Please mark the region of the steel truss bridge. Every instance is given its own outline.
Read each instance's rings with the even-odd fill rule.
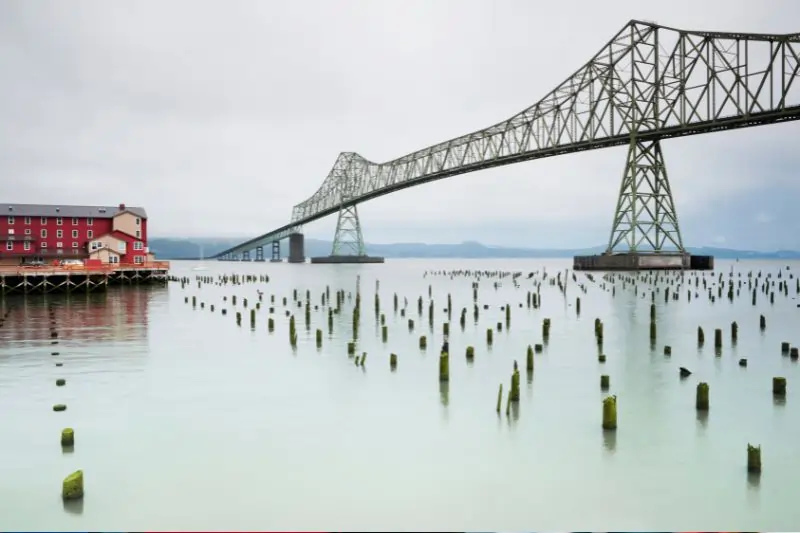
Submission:
[[[272,259],[280,259],[279,240],[290,237],[290,262],[304,262],[302,225],[338,212],[332,255],[366,255],[357,209],[359,203],[406,188],[470,172],[542,158],[622,145],[629,147],[606,253],[656,253],[671,249],[685,251],[660,142],[665,139],[800,119],[800,33],[780,35],[679,30],[633,19],[593,57],[536,104],[495,125],[423,149],[385,163],[374,163],[353,152],[341,152],[321,186],[312,196],[293,207],[290,223],[215,255],[215,259],[248,260],[255,249],[257,260],[264,260],[263,246],[272,244]]]

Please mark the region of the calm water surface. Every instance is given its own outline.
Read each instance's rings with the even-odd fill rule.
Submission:
[[[458,268],[556,272],[570,265],[560,260],[392,260],[383,265],[343,266],[206,262],[207,271],[192,271],[197,263],[173,262],[174,275],[269,274],[271,282],[110,291],[109,295],[6,299],[3,308],[12,310],[0,332],[0,530],[176,530],[181,529],[338,530],[610,530],[791,530],[800,527],[795,488],[800,475],[800,410],[795,392],[800,376],[799,366],[780,354],[781,341],[800,344],[800,310],[793,278],[788,296],[776,295],[774,304],[761,294],[754,308],[745,289],[737,300],[710,302],[701,287],[698,299],[664,302],[662,292],[656,298],[659,340],[653,351],[648,340],[649,300],[617,285],[616,296],[580,275],[586,294],[570,279],[566,298],[547,282],[541,286],[542,309],[524,306],[532,280],[481,281],[479,324],[473,323],[471,279],[423,276],[425,270]],[[326,286],[354,293],[359,274],[363,301],[359,351],[369,353],[365,368],[356,367],[345,352],[351,333],[351,301],[346,302],[329,336],[325,309],[312,310],[309,330],[291,292],[310,290],[315,305]],[[507,390],[514,359],[523,367],[520,407],[509,416],[494,412],[499,383]],[[452,294],[450,385],[438,383],[438,355],[447,294]],[[612,437],[602,432],[600,373],[610,374],[610,393],[618,396],[619,429]],[[59,497],[62,478],[78,468],[85,470],[86,493],[83,505],[65,507]],[[800,272],[800,263],[718,262],[718,273],[758,271],[771,274]],[[256,302],[259,289],[265,294],[255,329],[236,325],[230,295]],[[524,368],[526,346],[541,341],[542,318],[552,319],[551,337],[529,381]],[[746,444],[762,444],[764,470],[759,480],[746,474]],[[711,407],[708,417],[698,417],[693,404],[698,381],[710,383]],[[497,334],[492,349],[486,348],[486,329],[505,319],[500,305],[512,305],[511,328]],[[373,309],[377,278],[390,338],[382,344]],[[280,301],[285,295],[297,317],[298,350],[289,347],[288,321]],[[599,365],[592,326],[596,316],[604,320],[606,365]],[[392,294],[408,299],[408,315],[417,322],[414,333],[392,306]],[[785,404],[772,400],[771,378],[786,376],[789,390]],[[76,429],[75,452],[62,454],[58,434],[67,425]],[[50,346],[46,304],[55,305],[60,345]],[[434,332],[427,325],[427,290],[430,283],[436,310]],[[270,294],[276,294],[276,331],[266,331]],[[713,350],[713,328],[723,328],[725,345],[719,358]],[[476,346],[475,364],[467,366],[463,353],[468,345]],[[730,345],[730,322],[740,324],[738,344]],[[705,327],[706,347],[697,349],[697,325]],[[457,326],[462,307],[469,308],[466,329]],[[316,349],[314,331],[324,328],[323,349]],[[428,351],[417,348],[421,333],[430,336]],[[390,352],[399,354],[396,373],[389,370]],[[677,376],[680,365],[694,371],[686,381]],[[416,300],[425,296],[424,317],[417,316]],[[55,402],[69,405],[65,413],[52,412]],[[767,318],[767,330],[758,331],[759,314]],[[663,357],[664,344],[672,345],[672,358]],[[583,300],[578,318],[574,303],[577,295]],[[198,297],[197,310],[183,300]],[[748,368],[736,365],[745,356]]]

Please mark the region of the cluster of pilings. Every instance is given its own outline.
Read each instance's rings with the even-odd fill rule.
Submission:
[[[66,505],[80,504],[84,494],[84,475],[82,470],[76,470],[64,478],[62,482],[62,498]],[[56,368],[63,368],[64,363],[61,357],[60,333],[58,328],[56,307],[50,303],[48,307],[48,318],[51,356],[55,358],[54,363]],[[73,454],[75,443],[75,430],[71,427],[66,427],[61,430],[60,441],[63,454]],[[53,413],[62,413],[67,411],[67,405],[63,403],[57,403],[52,406]],[[56,387],[63,387],[67,385],[65,377],[56,377],[55,382]]]
[[[754,304],[762,294],[774,306],[778,295],[786,298],[800,294],[800,282],[788,271],[773,274],[762,272],[720,274],[704,272],[656,272],[610,273],[598,279],[591,273],[561,271],[551,274],[544,270],[525,273],[517,272],[457,270],[453,271],[426,271],[425,276],[446,276],[451,279],[466,278],[471,279],[472,309],[464,306],[457,315],[459,328],[464,331],[469,313],[477,326],[483,310],[489,311],[489,305],[478,303],[479,288],[488,284],[496,290],[504,283],[510,283],[518,290],[527,284],[525,299],[517,305],[534,311],[541,308],[543,287],[555,289],[564,300],[571,290],[577,291],[573,308],[577,316],[582,315],[581,298],[590,288],[607,292],[612,299],[624,294],[649,300],[649,350],[656,350],[659,342],[659,315],[656,304],[659,298],[667,305],[685,295],[689,302],[705,296],[712,305],[720,305],[725,299],[732,302],[744,292]],[[346,355],[364,370],[367,353],[358,349],[362,315],[360,278],[354,291],[332,290],[329,285],[319,294],[294,289],[290,298],[273,294],[266,296],[259,288],[255,305],[250,305],[247,299],[228,294],[208,307],[213,312],[218,305],[225,316],[229,307],[235,310],[236,322],[241,328],[243,312],[249,314],[250,329],[258,329],[261,308],[267,308],[267,330],[272,334],[276,328],[276,318],[280,312],[287,317],[290,349],[296,352],[298,336],[295,311],[301,311],[306,331],[310,335],[313,314],[320,312],[326,317],[328,335],[333,335],[334,317],[343,313],[346,303],[351,309],[352,329],[346,342]],[[380,282],[376,281],[373,305],[376,329],[384,345],[392,338],[385,316],[390,310],[408,324],[408,333],[417,335],[420,351],[428,350],[430,335],[437,331],[436,308],[431,284],[427,288],[427,294],[410,299],[393,293],[389,310],[381,305]],[[441,391],[447,391],[452,367],[450,341],[459,329],[452,328],[453,304],[451,294],[447,294],[441,333],[444,342],[439,354],[438,377]],[[227,275],[175,279],[184,289],[201,288],[206,284],[235,287],[269,282],[268,275]],[[503,383],[498,387],[496,412],[518,417],[520,377],[519,365],[514,361],[507,394],[503,396]],[[603,392],[601,426],[605,432],[617,430],[617,395],[608,394],[612,387],[610,374],[599,371],[598,378]],[[541,341],[529,344],[525,356],[525,369],[530,384],[536,367],[535,356],[543,353],[550,340],[553,323],[550,317],[541,317]],[[485,350],[491,351],[495,336],[512,328],[513,304],[500,305],[501,317],[486,332]],[[603,321],[598,317],[593,320],[593,331],[597,349],[597,361],[602,367],[608,359],[603,345],[607,332]],[[695,402],[698,412],[709,412],[711,386],[707,380],[696,384]],[[776,399],[786,398],[786,379],[782,376],[774,376],[771,392]],[[748,469],[756,472],[760,467],[760,448],[748,445]],[[714,327],[714,354],[720,358],[724,343],[723,327]],[[781,344],[781,352],[795,362],[798,350],[787,341]],[[324,345],[324,327],[316,327],[313,338],[318,351]],[[739,337],[739,322],[728,324],[730,343],[735,344]],[[475,360],[477,347],[470,345],[465,348],[465,362],[469,367]],[[207,305],[195,295],[184,297],[195,308],[204,309]],[[389,371],[397,371],[399,357],[397,353],[389,352]],[[700,350],[706,341],[702,323],[697,328],[697,342]],[[693,374],[688,368],[678,367],[679,377],[684,380]],[[417,332],[415,320],[427,322],[428,332]],[[662,345],[664,358],[673,357],[672,345]],[[767,326],[766,315],[760,315],[758,329],[763,332]],[[738,366],[747,368],[747,359],[739,359]]]

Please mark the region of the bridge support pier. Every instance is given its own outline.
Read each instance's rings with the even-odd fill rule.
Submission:
[[[251,251],[247,250],[242,253],[242,261],[248,261],[248,263],[251,259],[250,256],[250,252]]]
[[[289,254],[288,263],[304,263],[306,258],[304,254],[304,235],[301,233],[293,233],[289,235]]]
[[[273,241],[271,244],[271,257],[270,262],[282,262],[281,256],[281,252],[280,241]]]
[[[258,246],[256,249],[256,256],[255,261],[258,262],[263,262],[265,261],[264,257],[264,253],[263,246]]]
[[[575,256],[573,268],[579,270],[678,270],[692,269],[707,270],[713,269],[713,256],[691,256],[684,248],[663,155],[659,141],[639,141],[633,133],[630,143],[607,250],[601,255]]]
[[[384,257],[371,256],[367,255],[356,204],[345,207],[344,205],[340,208],[334,238],[331,255],[311,258],[312,263],[339,264],[344,263],[384,263]]]

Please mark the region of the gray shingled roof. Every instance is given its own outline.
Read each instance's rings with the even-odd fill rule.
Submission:
[[[74,217],[79,218],[110,218],[120,212],[119,206],[86,206],[66,205],[60,206],[56,205],[0,203],[0,216],[61,217],[70,218]],[[146,219],[147,215],[144,208],[131,206],[126,205],[125,210],[130,212],[141,218]]]

